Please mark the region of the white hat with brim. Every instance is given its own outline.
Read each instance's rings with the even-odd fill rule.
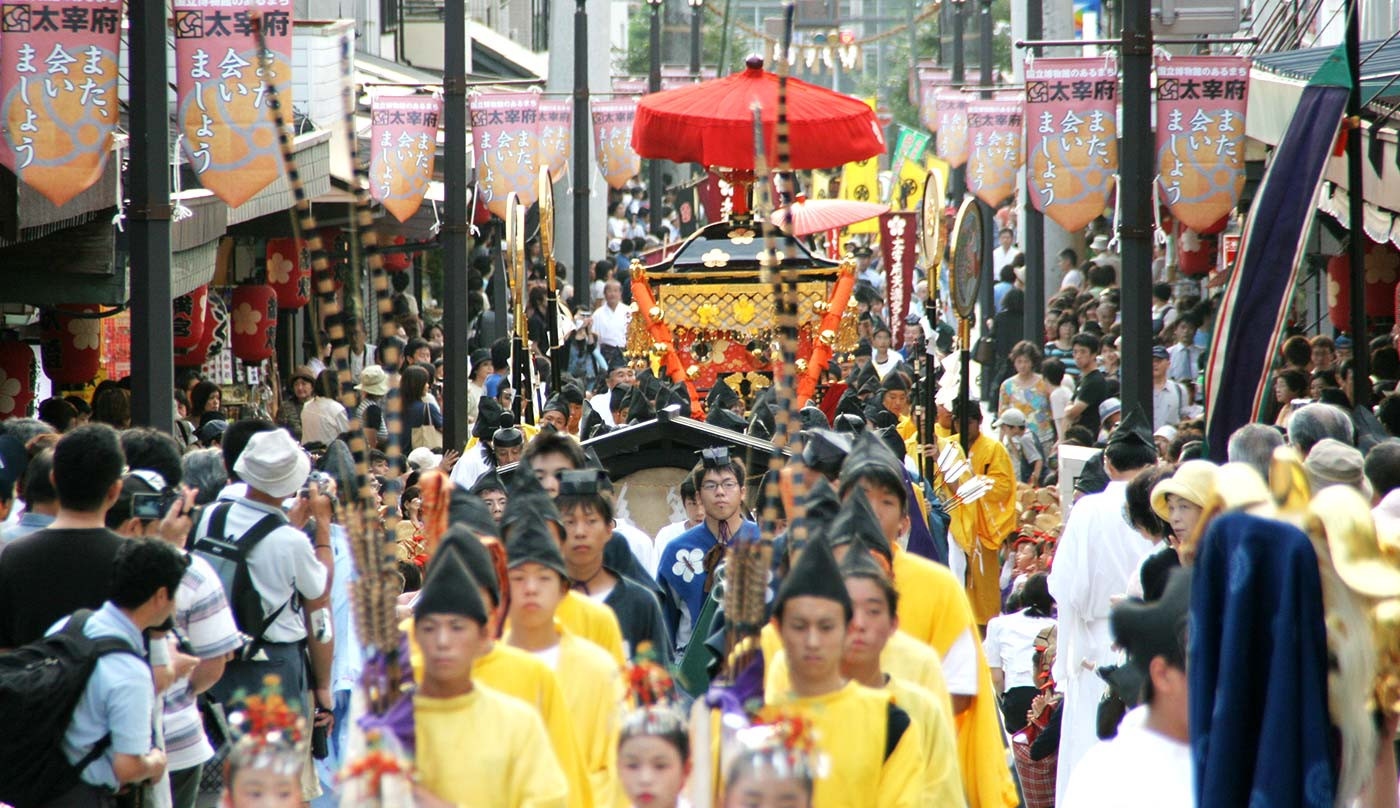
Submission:
[[[1181,463],[1171,477],[1159,481],[1152,490],[1150,500],[1154,512],[1165,521],[1169,521],[1168,495],[1174,494],[1201,508],[1207,507],[1215,490],[1218,468],[1216,464],[1203,460],[1192,460]]]
[[[235,465],[234,472],[250,487],[280,500],[294,495],[307,479],[311,471],[311,461],[307,454],[290,434],[282,429],[253,434]]]
[[[419,472],[437,468],[440,464],[441,460],[441,456],[437,454],[427,447],[417,447],[407,456],[407,461],[411,468],[421,471]]]
[[[368,365],[361,372],[359,382],[354,388],[370,395],[382,396],[387,394],[390,386],[387,372],[381,367],[377,365]]]

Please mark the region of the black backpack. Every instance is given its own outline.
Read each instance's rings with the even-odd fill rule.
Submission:
[[[194,540],[191,550],[209,562],[219,577],[232,611],[235,622],[241,632],[253,638],[242,650],[243,658],[251,658],[261,646],[264,634],[274,621],[295,599],[295,594],[269,615],[265,614],[261,595],[252,584],[248,558],[261,541],[286,522],[284,518],[271,514],[266,515],[240,536],[226,536],[224,532],[227,518],[233,503],[223,502],[213,508],[203,534]]]
[[[93,611],[78,610],[62,630],[0,656],[0,727],[8,728],[0,736],[0,801],[21,808],[43,805],[77,785],[82,771],[105,752],[111,741],[110,735],[103,736],[76,764],[69,763],[62,749],[62,740],[98,659],[110,653],[128,653],[146,661],[138,651],[118,637],[87,638],[82,629]]]

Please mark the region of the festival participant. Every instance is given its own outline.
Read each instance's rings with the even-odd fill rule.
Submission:
[[[658,532],[655,539],[656,546],[663,548],[672,540],[701,523],[704,518],[704,513],[695,484],[691,476],[687,475],[680,484],[678,490],[685,518],[670,523],[662,527]]]
[[[632,385],[635,381],[635,372],[629,363],[618,354],[609,359],[607,376],[605,377],[606,389],[588,399],[587,403],[593,417],[585,416],[581,425],[581,430],[589,429],[591,421],[595,420],[608,427],[614,427],[618,425],[613,417],[612,400],[612,391],[620,385]]]
[[[1110,619],[1115,642],[1127,652],[1129,668],[1141,682],[1142,705],[1125,716],[1115,737],[1092,748],[1076,766],[1065,793],[1063,805],[1087,808],[1133,807],[1160,808],[1195,805],[1188,713],[1188,683],[1186,671],[1186,625],[1189,617],[1191,570],[1176,570],[1161,600],[1148,604],[1130,600],[1114,608]]]
[[[812,722],[830,762],[829,773],[816,782],[812,802],[825,808],[853,806],[879,806],[885,808],[921,805],[925,781],[923,744],[906,711],[895,705],[888,694],[870,690],[842,675],[841,664],[854,609],[834,557],[825,542],[809,542],[783,581],[773,606],[773,616],[788,660],[791,691],[771,705],[794,713]]]
[[[690,746],[685,717],[669,703],[674,682],[664,668],[654,662],[637,663],[629,671],[627,679],[631,697],[639,706],[624,717],[619,735],[619,769],[622,788],[629,808],[679,808],[681,794],[690,773]]]
[[[556,609],[569,591],[569,575],[552,528],[536,513],[527,513],[514,521],[507,539],[510,623],[505,636],[506,644],[531,653],[557,672],[571,714],[595,805],[614,805],[619,789],[616,764],[617,744],[617,714],[623,695],[618,666],[606,651],[570,633],[555,616]]]
[[[884,380],[891,372],[896,370],[904,362],[904,357],[891,348],[892,340],[890,328],[882,323],[874,329],[871,339],[873,351],[870,364],[874,369],[880,380]]]
[[[506,487],[494,470],[481,476],[470,490],[470,494],[480,499],[498,524],[502,519],[509,499]]]
[[[455,805],[516,807],[553,806],[560,808],[568,804],[569,785],[549,747],[542,722],[527,704],[473,682],[474,661],[490,643],[489,616],[475,582],[460,559],[450,552],[435,560],[414,609],[413,635],[422,654],[421,681],[414,696],[416,782],[413,793],[417,806],[432,808]]]
[[[233,746],[224,764],[223,779],[224,787],[220,799],[221,808],[297,808],[302,805],[301,780],[303,767],[309,756],[309,738],[305,720],[295,702],[288,704],[282,697],[279,677],[269,677],[261,692],[240,700],[239,708],[229,720]]]
[[[854,607],[848,643],[842,659],[842,674],[869,688],[889,693],[893,702],[909,713],[923,743],[925,776],[922,805],[962,806],[965,802],[958,763],[956,735],[947,700],[911,682],[892,676],[883,669],[882,656],[888,642],[898,630],[897,606],[899,598],[886,569],[880,565],[860,540],[856,540],[839,564],[848,594]]]
[[[961,506],[960,510],[971,509],[975,539],[971,543],[971,554],[967,560],[967,589],[977,623],[982,628],[990,618],[1000,613],[1000,566],[997,555],[1005,539],[1014,532],[1016,521],[1016,476],[1006,449],[1000,442],[982,433],[982,409],[976,401],[959,402],[959,417],[967,420],[969,433],[973,435],[968,458],[973,475],[990,479],[993,487],[974,503]]]
[[[757,535],[758,524],[744,519],[743,508],[746,473],[743,462],[731,457],[726,447],[703,450],[701,463],[690,473],[697,487],[705,514],[703,522],[670,542],[662,552],[657,577],[662,590],[662,605],[669,635],[673,639],[678,655],[688,644],[709,590],[709,576],[731,541],[744,535]]]
[[[1032,701],[1038,692],[1033,667],[1034,640],[1041,631],[1054,625],[1054,605],[1049,595],[1045,573],[1037,573],[1028,578],[1018,597],[1019,610],[993,617],[988,624],[983,646],[991,672],[993,688],[1001,699],[1003,720],[1009,733],[1015,733],[1024,727]],[[1035,547],[1033,540],[1028,546]]]
[[[1144,556],[1153,548],[1125,519],[1126,484],[1143,469],[1156,464],[1156,451],[1147,420],[1140,407],[1135,406],[1110,437],[1102,459],[1110,482],[1102,493],[1085,495],[1074,505],[1058,543],[1053,566],[1048,580],[1050,592],[1058,606],[1059,635],[1054,678],[1064,694],[1062,735],[1057,768],[1057,804],[1063,805],[1064,792],[1074,767],[1096,740],[1095,732],[1097,708],[1105,686],[1094,670],[1110,661],[1111,645],[1107,623],[1112,598],[1125,593]]]
[[[894,583],[901,598],[901,634],[906,632],[929,646],[939,656],[958,731],[958,745],[964,790],[972,807],[1004,805],[1014,794],[1014,785],[1004,764],[989,669],[981,653],[972,609],[963,586],[949,569],[903,549],[901,539],[908,527],[909,509],[906,489],[895,484],[899,467],[888,450],[876,440],[861,436],[842,470],[841,495],[848,500],[858,487],[866,494],[891,553]],[[893,659],[885,661],[884,668],[899,677],[899,669]],[[955,512],[954,531],[958,529]]]
[[[615,522],[610,486],[606,473],[597,469],[563,471],[558,481],[559,491],[555,504],[563,518],[566,534],[562,549],[570,580],[570,588],[607,605],[617,616],[624,639],[624,653],[630,660],[639,648],[649,646],[655,649],[660,664],[669,665],[671,645],[658,600],[647,588],[606,564],[605,548],[614,534]]]
[[[807,723],[787,716],[779,716],[767,723],[741,730],[735,737],[741,749],[726,771],[722,807],[727,808],[811,808],[814,804],[814,785],[830,757],[818,751],[818,742]]]

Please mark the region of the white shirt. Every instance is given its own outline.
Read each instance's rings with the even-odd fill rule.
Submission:
[[[1000,270],[1004,267],[1011,264],[1016,255],[1020,252],[1014,245],[1007,248],[1002,248],[999,244],[993,251],[993,258],[992,265],[993,273],[999,281],[1000,274]]]
[[[1170,425],[1174,426],[1182,421],[1182,411],[1190,403],[1184,387],[1178,383],[1169,379],[1160,388],[1154,385],[1153,394],[1153,428],[1154,432],[1163,426]]]
[[[1372,510],[1373,516],[1378,533],[1385,535],[1400,529],[1400,489],[1396,489],[1385,494],[1380,501]]]
[[[301,417],[302,425],[302,435],[301,439],[303,444],[318,443],[328,445],[349,429],[345,408],[340,402],[325,397],[317,396],[306,402],[302,409]]]
[[[191,553],[189,566],[182,577],[176,593],[175,624],[181,636],[189,642],[194,655],[202,659],[216,658],[236,650],[243,644],[219,578],[212,567],[202,556]],[[189,768],[213,758],[214,751],[204,732],[195,697],[190,691],[188,679],[179,679],[163,693],[165,746],[168,768],[173,771]]]
[[[1017,687],[1036,687],[1033,664],[1035,638],[1043,630],[1055,624],[1054,617],[1031,617],[1025,609],[1018,612],[995,616],[988,622],[983,647],[989,666],[1003,670],[1004,686],[1006,690]]]
[[[465,489],[470,489],[480,477],[490,469],[490,463],[486,455],[486,447],[484,443],[479,443],[464,453],[464,455],[453,468],[450,478],[452,483]]]
[[[888,351],[886,360],[882,362],[876,360],[875,356],[872,355],[871,363],[874,367],[879,377],[882,381],[895,367],[903,361],[903,357],[896,351],[892,349]]]
[[[1094,746],[1074,769],[1061,805],[1085,808],[1190,808],[1194,805],[1194,779],[1189,745],[1155,732],[1132,718],[1150,708],[1140,705],[1123,718],[1117,737]]]
[[[1073,398],[1073,392],[1062,385],[1054,387],[1049,396],[1049,401],[1051,406],[1052,416],[1055,423],[1059,440],[1064,437],[1061,427],[1066,416],[1066,411]]]
[[[1048,580],[1049,589],[1058,606],[1058,651],[1053,670],[1054,678],[1065,695],[1063,721],[1057,776],[1057,805],[1067,805],[1062,799],[1072,771],[1087,750],[1096,743],[1096,713],[1105,685],[1092,669],[1114,659],[1108,619],[1112,597],[1125,592],[1143,557],[1154,547],[1128,524],[1124,516],[1127,482],[1111,481],[1103,492],[1086,496],[1073,505],[1065,525]]]
[[[351,350],[349,354],[349,364],[351,372],[354,378],[358,380],[361,373],[367,364],[373,364],[375,355],[375,346],[366,344],[363,350],[358,354]]]
[[[304,599],[316,599],[326,592],[327,570],[314,554],[313,539],[287,522],[269,533],[248,557],[248,567],[253,587],[260,595],[265,616],[269,616],[290,600],[294,592]],[[282,510],[244,498],[234,500],[226,519],[224,531],[226,536],[240,536],[268,514],[282,515]],[[268,642],[286,643],[304,640],[307,635],[301,609],[289,606],[282,609],[264,635]],[[215,509],[211,508],[205,510],[199,530],[203,534]]]
[[[1077,289],[1083,285],[1084,281],[1084,273],[1079,268],[1073,268],[1064,274],[1061,282],[1060,289],[1072,288]]]
[[[606,426],[611,427],[617,426],[613,418],[611,407],[611,390],[609,389],[588,399],[588,404]]]
[[[616,307],[611,307],[605,303],[597,308],[593,313],[592,329],[600,345],[622,348],[626,345],[626,334],[631,315],[630,307],[619,301]]]
[[[655,579],[659,560],[659,555],[665,545],[656,542],[644,531],[627,519],[618,519],[614,529],[625,538],[633,555],[641,566]]]
[[[1199,370],[1199,359],[1205,349],[1196,345],[1183,345],[1178,343],[1168,347],[1170,362],[1167,378],[1175,380],[1196,380]]]
[[[665,548],[669,542],[677,537],[682,533],[689,529],[685,520],[672,522],[662,527],[658,532],[655,539],[655,546],[659,548]]]

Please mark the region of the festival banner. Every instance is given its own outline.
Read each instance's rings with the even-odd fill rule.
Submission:
[[[843,167],[839,198],[858,201],[873,202],[879,200],[878,161],[872,157],[865,160],[848,163]],[[872,218],[850,226],[846,228],[848,233],[878,233],[878,222]]]
[[[892,156],[892,167],[897,174],[901,166],[906,162],[918,163],[926,150],[931,137],[929,133],[909,128],[902,125],[897,125],[898,131]]]
[[[967,97],[957,90],[941,89],[936,95],[938,121],[936,151],[938,157],[944,160],[954,167],[962,166],[967,162],[969,151],[967,123]]]
[[[1040,58],[1026,62],[1026,104],[1025,109],[1028,175],[1031,201],[1037,209],[1068,230],[1078,231],[1105,212],[1118,166],[1116,115],[1118,84],[1116,64],[1102,57],[1080,58]]]
[[[552,180],[557,181],[565,174],[571,156],[573,109],[573,101],[568,99],[547,99],[541,101],[539,107],[540,130],[539,135],[540,161],[549,167]]]
[[[918,210],[923,198],[925,181],[927,177],[927,171],[921,162],[906,161],[901,167],[892,184],[891,204],[898,209],[905,210]]]
[[[951,70],[920,67],[917,72],[917,97],[910,100],[919,107],[919,122],[927,131],[936,133],[938,128],[937,103],[937,93],[951,82]]]
[[[1160,185],[1164,202],[1176,218],[1193,230],[1206,231],[1219,223],[1235,206],[1245,181],[1244,164],[1245,117],[1250,58],[1233,56],[1175,56],[1156,60],[1157,88],[1156,144]]]
[[[59,207],[100,180],[111,149],[111,140],[119,119],[118,69],[122,11],[121,0],[62,0],[43,3],[6,3],[0,11],[4,45],[0,63],[0,82],[4,86],[3,116],[7,148],[3,161],[23,181]]]
[[[224,0],[174,0],[178,121],[185,156],[203,186],[231,207],[238,207],[279,178],[284,170],[276,130],[268,110],[268,79],[277,85],[283,110],[291,109],[292,0],[243,0],[232,5]],[[272,61],[272,76],[265,76],[260,63],[252,12],[260,10]]]
[[[734,196],[736,189],[733,184],[713,173],[708,173],[704,180],[698,186],[700,198],[706,220],[711,223],[726,220],[732,216],[734,207]]]
[[[966,175],[968,190],[991,207],[997,208],[1014,193],[1018,172],[1022,162],[1022,135],[1023,109],[1022,100],[1012,101],[971,101],[968,105],[968,136],[971,143]]]
[[[533,92],[480,94],[469,98],[473,146],[480,199],[494,215],[504,219],[508,194],[514,192],[526,208],[537,199],[538,167],[538,115],[540,96]]]
[[[632,131],[636,113],[637,99],[621,99],[609,101],[590,101],[590,109],[592,118],[597,159],[604,178],[611,188],[620,189],[631,179],[640,173],[641,158],[632,147]]]
[[[371,100],[371,119],[372,123],[370,181],[371,196],[401,222],[405,222],[418,210],[432,180],[442,102],[440,98],[428,95],[395,96],[381,95]]]
[[[913,296],[914,274],[916,259],[915,247],[919,231],[916,211],[883,213],[877,218],[880,237],[881,265],[885,274],[885,290],[890,313],[889,322],[893,347],[899,349],[905,346],[906,322]]]

